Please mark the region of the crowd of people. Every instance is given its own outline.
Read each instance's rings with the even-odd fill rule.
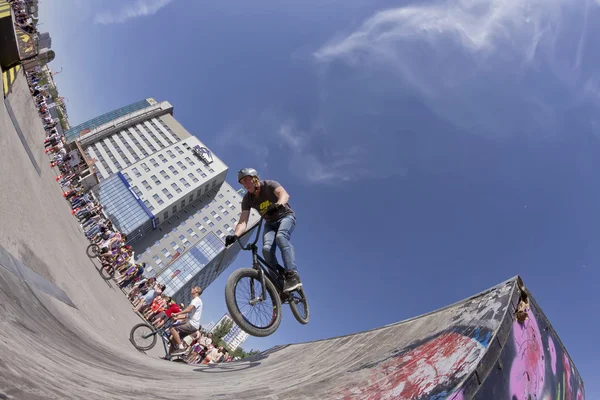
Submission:
[[[97,255],[102,269],[109,270],[115,282],[123,291],[131,303],[134,312],[156,328],[164,328],[164,340],[170,341],[170,354],[164,358],[169,359],[176,356],[190,364],[209,364],[232,361],[233,357],[224,348],[212,342],[212,333],[203,331],[200,325],[200,316],[202,312],[202,302],[198,299],[203,290],[198,287],[192,288],[194,300],[186,308],[164,293],[165,285],[157,282],[156,277],[144,277],[145,263],[136,263],[133,249],[127,243],[127,236],[116,229],[111,221],[103,212],[103,208],[91,191],[85,189],[81,182],[80,173],[88,166],[69,150],[65,138],[55,129],[57,122],[49,114],[46,102],[48,95],[43,87],[39,87],[40,72],[26,72],[27,81],[46,134],[44,142],[45,151],[50,158],[50,166],[58,168],[60,175],[55,178],[63,190],[63,196],[69,203],[72,213],[79,221],[84,234],[91,243],[97,244],[99,251]]]
[[[12,8],[15,19],[15,24],[24,31],[30,34],[37,33],[37,29],[33,21],[32,17],[28,14],[27,10],[27,6],[25,0],[8,0]]]

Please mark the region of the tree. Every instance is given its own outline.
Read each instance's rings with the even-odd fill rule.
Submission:
[[[216,327],[213,332],[213,336],[212,340],[215,345],[220,346],[222,342],[222,338],[228,334],[232,328],[233,326],[233,321],[229,320],[223,322]]]

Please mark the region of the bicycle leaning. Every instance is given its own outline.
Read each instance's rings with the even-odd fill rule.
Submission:
[[[256,245],[263,225],[263,217],[258,224],[256,235],[253,242],[244,247],[238,239],[239,246],[244,250],[252,252],[253,268],[244,268],[234,271],[227,280],[225,291],[226,304],[231,317],[240,328],[251,336],[264,337],[273,334],[279,327],[282,317],[282,304],[289,304],[293,315],[300,324],[307,324],[309,320],[309,306],[303,288],[301,287],[289,293],[283,293],[284,275],[284,268],[278,266],[274,267],[268,264],[263,258],[258,255],[258,249]],[[256,315],[259,321],[254,321],[249,318]],[[257,316],[262,311],[262,318]]]

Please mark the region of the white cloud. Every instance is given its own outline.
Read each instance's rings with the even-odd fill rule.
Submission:
[[[557,114],[582,91],[586,77],[582,76],[582,65],[585,60],[590,0],[449,0],[390,9],[378,12],[367,19],[353,32],[331,41],[319,48],[313,55],[324,71],[324,85],[332,77],[327,71],[342,64],[361,71],[362,78],[368,70],[373,80],[362,83],[366,86],[383,85],[421,101],[438,116],[451,124],[475,133],[498,137],[533,128],[533,124],[547,135],[557,134],[559,128],[546,116]],[[555,96],[549,99],[547,89],[551,84],[572,96]],[[544,86],[531,77],[538,76],[541,69],[549,80]],[[525,110],[533,110],[532,115],[523,115]]]
[[[129,4],[123,7],[122,9],[115,13],[108,11],[102,12],[97,14],[94,19],[94,22],[98,24],[102,24],[106,25],[111,24],[123,23],[131,19],[141,17],[153,15],[157,13],[162,8],[173,2],[175,0],[136,0],[133,4]]]
[[[311,134],[295,129],[292,123],[283,123],[279,128],[276,133],[281,142],[288,152],[289,156],[289,166],[292,172],[299,177],[304,179],[310,183],[333,184],[360,179],[370,175],[369,169],[364,164],[365,156],[358,146],[352,146],[345,148],[339,146],[327,149],[319,155],[315,146],[311,145]]]

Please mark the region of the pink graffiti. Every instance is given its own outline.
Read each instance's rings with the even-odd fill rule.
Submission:
[[[435,394],[448,390],[450,385],[467,375],[476,364],[483,352],[484,348],[480,343],[473,339],[453,332],[445,333],[402,355],[387,360],[373,368],[367,381],[357,381],[332,397],[347,399],[379,400],[428,398]],[[454,400],[463,400],[461,391]]]
[[[581,388],[579,388],[577,392],[577,400],[584,400],[583,391],[582,393]]]
[[[447,399],[450,400],[464,400],[464,394],[463,390],[460,390],[460,391],[452,395]]]
[[[554,375],[556,375],[557,359],[556,349],[553,341],[551,337],[549,335],[548,339],[548,343],[550,356],[551,360],[550,359],[551,364],[551,368]]]
[[[572,375],[570,361],[566,353],[563,353],[563,363],[565,378],[565,389],[564,387],[565,395],[565,400],[572,400],[572,396],[571,375]]]
[[[545,369],[545,363],[543,357],[543,346],[539,329],[537,322],[530,310],[528,310],[528,318],[521,324],[515,321],[513,325],[513,331],[515,347],[517,351],[511,370],[510,379],[511,398],[519,400],[526,400],[530,398],[541,398],[544,383]]]

